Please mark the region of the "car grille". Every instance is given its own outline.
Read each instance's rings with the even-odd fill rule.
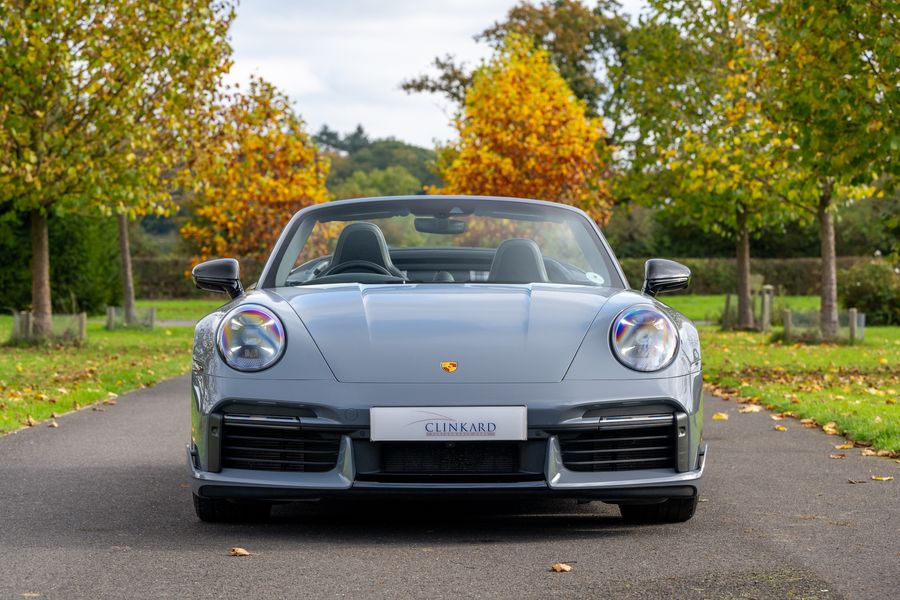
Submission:
[[[626,426],[618,426],[576,433],[560,433],[559,439],[563,463],[566,468],[573,471],[623,471],[668,468],[676,468],[676,431],[674,420],[661,418],[659,423],[644,423]]]
[[[490,442],[486,443],[446,443],[426,442],[424,443],[383,443],[381,449],[381,472],[387,474],[505,474],[517,472],[519,467],[519,450],[515,443]]]
[[[323,432],[301,429],[296,419],[275,417],[256,419],[250,417],[226,415],[223,422],[223,431],[221,452],[222,466],[228,468],[274,471],[313,472],[323,472],[333,470],[337,463],[341,437],[339,433]]]

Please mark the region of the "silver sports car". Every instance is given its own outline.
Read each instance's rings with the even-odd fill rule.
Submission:
[[[303,209],[288,223],[252,290],[242,288],[237,260],[220,258],[197,265],[192,272],[198,288],[227,293],[232,300],[197,323],[193,347],[191,439],[188,454],[196,513],[202,521],[266,517],[273,503],[342,495],[383,494],[540,494],[616,503],[627,522],[684,522],[694,514],[704,467],[701,358],[697,330],[687,318],[655,299],[658,293],[686,288],[691,272],[677,262],[648,260],[642,290],[632,290],[600,230],[584,212],[561,204],[530,200],[485,197],[413,196],[331,202]]]

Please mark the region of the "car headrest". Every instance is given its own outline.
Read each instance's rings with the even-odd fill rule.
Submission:
[[[387,269],[395,274],[400,274],[399,270],[393,265],[383,233],[375,224],[363,222],[357,222],[345,226],[338,239],[330,264],[334,266],[345,262],[361,260],[371,262]]]
[[[548,277],[542,254],[539,247],[533,240],[521,238],[514,238],[503,241],[495,252],[488,279],[489,281],[508,282],[548,282]]]

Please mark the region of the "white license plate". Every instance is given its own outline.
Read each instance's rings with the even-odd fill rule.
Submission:
[[[451,407],[374,407],[370,409],[370,436],[372,441],[426,441],[527,440],[527,411],[525,406],[455,406]]]

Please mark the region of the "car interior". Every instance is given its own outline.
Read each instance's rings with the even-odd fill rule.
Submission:
[[[320,283],[394,283],[405,282],[428,283],[560,283],[591,285],[603,285],[603,277],[595,273],[588,274],[574,266],[544,255],[535,240],[520,238],[505,239],[497,248],[465,247],[427,247],[389,248],[383,232],[377,225],[366,222],[353,222],[345,226],[338,237],[333,254],[308,261],[293,268],[286,285],[306,285]]]

